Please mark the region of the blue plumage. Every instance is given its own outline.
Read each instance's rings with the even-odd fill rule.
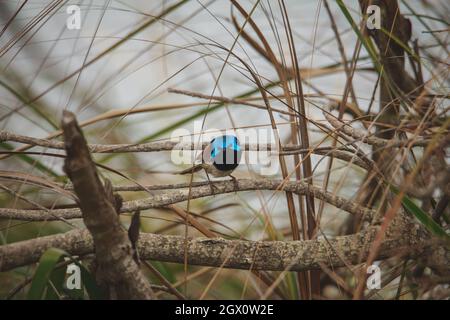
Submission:
[[[223,135],[213,139],[205,148],[201,154],[201,163],[189,169],[183,170],[180,174],[192,173],[204,169],[209,174],[215,177],[221,177],[230,176],[233,171],[240,163],[242,153],[239,141],[234,135]]]
[[[224,135],[219,137],[215,138],[210,142],[211,146],[211,157],[215,157],[218,152],[222,149],[230,149],[237,152],[241,150],[237,137],[229,135]]]
[[[237,137],[229,135],[224,135],[219,137],[214,138],[210,143],[210,159],[206,159],[204,154],[203,161],[206,163],[210,163],[218,170],[223,172],[227,172],[227,175],[236,168],[239,164],[241,157],[241,149]]]

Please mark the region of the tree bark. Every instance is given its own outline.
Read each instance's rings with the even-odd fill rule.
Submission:
[[[319,269],[321,264],[331,267],[342,267],[363,263],[368,255],[370,247],[378,229],[377,227],[372,227],[358,234],[327,239],[299,241],[261,241],[227,240],[220,238],[190,238],[187,242],[187,264],[194,265],[242,269],[283,271],[281,270],[300,271]],[[84,229],[78,229],[61,234],[43,237],[6,245],[0,247],[0,272],[6,271],[22,266],[37,262],[42,254],[49,248],[56,247],[66,251],[73,255],[82,256],[94,252],[94,240],[88,231]],[[412,226],[407,234],[401,235],[393,233],[384,240],[377,256],[379,260],[396,256],[425,257],[424,253],[433,253],[436,266],[448,273],[450,268],[450,252],[446,246],[428,238],[421,228]],[[184,263],[185,256],[183,248],[186,243],[184,236],[177,236],[142,233],[138,245],[138,249],[142,260],[153,260],[180,263]]]
[[[107,194],[104,187],[99,178],[84,137],[76,121],[74,114],[64,110],[62,125],[65,147],[67,155],[64,168],[73,184],[74,190],[79,200],[79,204],[84,222],[92,236],[95,249],[96,271],[96,278],[100,285],[106,288],[110,299],[151,299],[153,294],[150,284],[133,258],[133,252],[130,240],[120,223],[119,217],[111,196]]]

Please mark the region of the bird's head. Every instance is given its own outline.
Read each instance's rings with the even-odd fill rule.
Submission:
[[[210,143],[211,145],[211,159],[213,160],[213,164],[218,170],[225,171],[233,170],[239,165],[242,153],[239,141],[236,136],[228,135],[225,135],[214,138]]]

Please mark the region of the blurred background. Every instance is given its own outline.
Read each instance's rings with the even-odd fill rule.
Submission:
[[[0,125],[3,130],[30,137],[62,139],[58,134],[62,110],[69,110],[75,113],[89,143],[108,144],[137,143],[173,139],[188,131],[196,139],[201,131],[213,129],[230,129],[241,135],[251,128],[273,138],[268,111],[237,103],[217,104],[217,100],[190,96],[170,89],[248,101],[263,106],[263,102],[251,75],[237,56],[248,64],[273,96],[283,95],[275,67],[240,35],[232,19],[241,27],[247,20],[226,0],[196,1],[33,1],[0,0]],[[329,15],[322,1],[303,1],[289,0],[286,5],[302,78],[307,117],[311,120],[325,123],[322,111],[343,98],[347,77]],[[270,191],[218,195],[191,201],[190,210],[214,231],[227,238],[261,239],[291,239],[285,194]],[[424,80],[432,78],[428,85],[436,93],[445,95],[448,91],[448,72],[443,72],[439,61],[448,61],[448,21],[450,7],[448,1],[399,1],[401,11],[412,23],[412,39],[417,39],[421,50]],[[188,267],[186,295],[193,298],[259,298],[266,288],[249,271]],[[94,154],[95,161],[144,184],[155,184],[189,182],[191,177],[172,174],[188,167],[172,163],[170,152]],[[283,18],[278,1],[239,1],[261,30],[279,60],[291,66],[291,57]],[[364,169],[335,159],[328,175],[326,157],[312,154],[313,184],[321,186],[329,175],[328,190],[351,200],[365,175]],[[67,180],[62,169],[63,158],[41,154],[3,154],[0,163],[0,170],[21,172],[64,184]],[[22,183],[2,182],[14,191],[0,191],[1,206],[8,208],[28,208],[33,207],[18,195],[48,207],[67,205],[71,200],[53,191]],[[357,103],[362,111],[378,111],[377,74],[363,46],[356,64],[352,83]],[[69,230],[73,227],[61,222],[23,222],[3,218],[0,222],[0,245]],[[142,211],[142,232],[184,235],[184,222],[170,210],[153,210]],[[349,64],[352,60],[357,38],[347,19],[335,1],[329,1],[328,5],[341,40]],[[349,214],[325,204],[320,222],[322,237],[342,234]],[[33,274],[32,266],[0,274],[0,297],[5,298],[19,284]],[[186,275],[182,265],[151,262],[173,284],[183,285]],[[282,144],[291,143],[291,120],[287,114],[274,113]],[[333,142],[310,121],[308,125],[311,146],[330,146]],[[260,164],[245,165],[245,160],[234,173],[237,178],[261,178]],[[102,176],[111,180],[116,185],[129,185],[134,183],[106,169],[99,169]],[[283,299],[297,298],[288,275],[280,285]],[[346,297],[334,284],[324,285],[323,298],[341,298]],[[357,1],[344,1],[355,22],[361,21],[361,11]],[[67,25],[78,11],[67,11],[72,4],[79,8],[80,28],[69,29]],[[127,200],[144,198],[146,192],[122,192],[122,196]],[[395,282],[378,293],[380,297],[388,298],[396,291]],[[1,151],[11,151],[24,145],[12,142],[1,142]],[[289,111],[284,103],[271,97],[271,107]],[[64,154],[62,151],[34,147],[30,151]],[[294,170],[294,157],[285,157],[290,171]],[[203,181],[207,178],[202,173],[194,175],[194,181]],[[244,30],[256,40],[256,33],[247,25]],[[14,298],[25,297],[26,288],[15,293]],[[189,236],[201,236],[195,229],[189,227]],[[276,174],[266,177],[272,179],[282,178],[278,169]],[[123,215],[124,226],[129,225],[129,215]],[[439,77],[430,76],[437,71],[441,72]],[[74,220],[75,225],[82,226],[82,221]],[[443,29],[447,32],[429,32]],[[133,32],[145,24],[141,31]],[[346,113],[344,119],[352,119]]]

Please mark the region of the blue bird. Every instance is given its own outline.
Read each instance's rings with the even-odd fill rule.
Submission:
[[[202,162],[178,173],[181,174],[186,174],[196,172],[204,169],[206,172],[209,180],[208,173],[215,177],[221,177],[230,176],[236,184],[236,179],[231,174],[238,166],[241,159],[242,151],[237,137],[230,135],[224,135],[215,138],[207,145],[197,159]]]

